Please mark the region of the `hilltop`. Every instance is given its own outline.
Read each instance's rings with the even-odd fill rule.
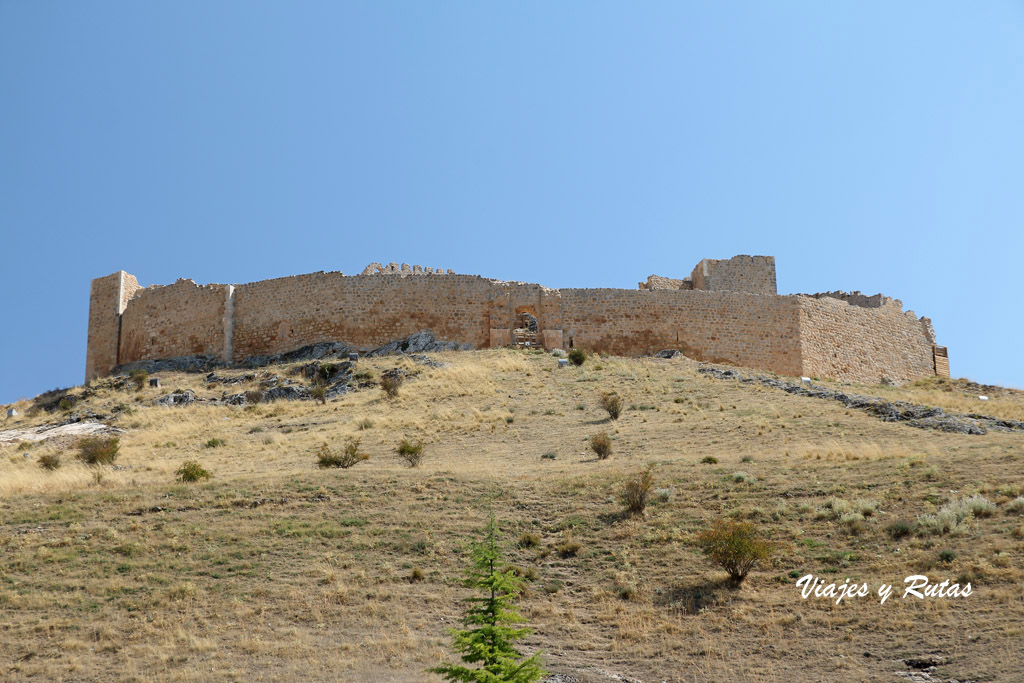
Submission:
[[[0,437],[0,609],[0,672],[12,680],[300,680],[424,681],[423,669],[453,659],[446,630],[460,623],[465,544],[477,538],[493,506],[512,560],[529,582],[519,606],[534,630],[524,649],[543,650],[548,669],[566,681],[892,680],[923,667],[938,666],[919,680],[1008,680],[1024,665],[1019,648],[1024,580],[1024,440],[1015,425],[1024,419],[1024,392],[936,377],[897,387],[812,380],[814,393],[877,398],[891,404],[923,407],[924,420],[938,408],[980,428],[974,435],[884,418],[884,413],[794,390],[807,382],[677,359],[592,356],[580,367],[558,368],[555,356],[537,351],[490,350],[360,358],[349,368],[329,359],[197,372],[157,371],[161,387],[150,387],[143,377],[114,376],[17,404]],[[693,547],[694,536],[720,517],[747,520],[771,536],[779,550],[737,590],[724,585],[725,574]],[[836,581],[898,584],[912,574],[973,584],[973,595],[957,599],[803,600],[795,581],[806,573]],[[62,422],[117,436],[121,448],[113,465],[95,469],[76,462],[76,434],[32,442],[25,431]],[[617,497],[626,479],[651,466],[655,490],[645,518],[625,516]],[[318,469],[315,456],[323,444],[338,452],[353,438],[369,458],[348,469]],[[394,451],[403,437],[424,442],[423,465],[409,469]],[[206,483],[180,483],[174,473],[190,459],[214,474]],[[599,394],[615,391],[623,398],[622,416],[613,422],[599,406]],[[586,441],[600,431],[612,436],[612,457],[598,461]],[[389,401],[377,385],[386,374],[405,377],[397,398]],[[343,375],[345,387],[314,401],[316,376],[334,387]],[[282,387],[311,400],[268,400],[267,390]],[[50,472],[38,466],[42,456],[60,456],[62,467]]]

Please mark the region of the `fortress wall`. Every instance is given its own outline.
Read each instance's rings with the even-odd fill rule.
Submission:
[[[122,270],[108,276],[95,279],[91,281],[86,367],[86,381],[107,374],[118,362],[118,350],[121,327],[121,315],[127,303],[140,287],[135,277]]]
[[[369,348],[404,337],[423,329],[431,329],[438,339],[472,343],[479,349],[489,344],[490,281],[478,276],[458,275],[435,275],[419,277],[403,277],[380,275],[345,276],[340,273],[314,273],[235,286],[234,302],[233,355],[235,359],[288,351],[305,345],[328,341],[344,341]]]
[[[284,352],[318,342],[345,341],[368,349],[428,328],[440,339],[473,344],[477,349],[508,344],[521,311],[536,316],[540,342],[548,346],[574,347],[636,357],[675,347],[691,358],[775,371],[781,374],[818,376],[873,383],[883,377],[899,382],[935,374],[934,335],[929,320],[904,311],[900,302],[887,297],[837,293],[817,295],[766,296],[734,291],[698,290],[550,289],[531,283],[495,281],[476,276],[450,274],[415,277],[382,274],[351,276],[323,272],[239,285],[197,285],[190,280],[140,289],[134,277],[122,271],[92,282],[86,379],[106,374],[116,365],[130,361],[200,354],[235,360]],[[728,268],[742,268],[746,258],[774,289],[774,269],[767,270],[768,257],[736,257]],[[719,271],[712,265],[700,276],[714,278]]]
[[[917,319],[912,311],[904,312],[900,301],[886,298],[880,302],[872,296],[870,303],[856,297],[850,301],[827,296],[820,298],[798,296],[800,311],[801,352],[803,361],[803,375],[824,377],[874,384],[884,378],[898,383],[934,375],[933,350],[934,337],[928,319]]]
[[[119,363],[197,354],[203,354],[224,357],[224,323],[229,287],[225,285],[197,285],[193,281],[182,279],[171,285],[148,287],[140,290],[128,304],[122,315]]]
[[[770,297],[731,292],[705,292],[696,290],[650,291],[611,289],[564,289],[559,291],[562,304],[563,330],[567,345],[572,341],[574,346],[621,355],[644,355],[674,347],[693,359],[761,368],[789,375],[798,375],[802,367],[799,340],[799,302],[793,297]]]

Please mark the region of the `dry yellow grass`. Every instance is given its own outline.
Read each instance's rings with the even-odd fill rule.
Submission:
[[[163,375],[164,390],[121,391],[101,387],[85,404],[100,414],[128,404],[114,424],[125,431],[116,468],[96,472],[75,462],[68,443],[0,448],[0,611],[0,678],[15,680],[434,680],[422,670],[452,657],[445,630],[459,623],[464,544],[476,537],[491,505],[499,515],[512,561],[535,577],[520,605],[536,631],[524,647],[545,650],[549,669],[588,680],[691,681],[894,680],[902,658],[939,651],[950,659],[939,673],[960,679],[1012,680],[1024,661],[1019,645],[1024,577],[1023,517],[1009,503],[1024,492],[1020,434],[952,435],[886,423],[834,403],[792,396],[765,387],[707,379],[686,360],[592,358],[582,367],[557,370],[552,356],[507,351],[437,354],[449,367],[429,369],[395,357],[359,361],[358,370],[376,374],[397,365],[416,373],[389,402],[378,388],[357,391],[321,406],[313,402],[160,408],[151,399],[174,388],[192,388],[202,397],[220,396],[224,386],[207,387],[201,375]],[[769,565],[756,569],[738,592],[721,586],[725,575],[692,549],[692,536],[720,516],[741,517],[772,533],[781,548]],[[897,584],[910,574],[972,579],[976,594],[958,601],[851,600],[841,605],[800,598],[793,573]],[[997,505],[992,516],[971,518],[956,535],[891,537],[885,530],[893,521],[933,513],[949,499],[981,494]],[[623,516],[617,498],[624,478],[650,463],[663,496],[650,503],[647,519]],[[314,452],[323,441],[339,446],[356,436],[370,459],[347,470],[317,470]],[[186,460],[197,460],[215,476],[208,484],[178,485],[173,472]],[[424,440],[423,466],[409,470],[393,451],[401,438]],[[615,443],[612,458],[598,462],[585,440],[607,430]],[[623,396],[623,416],[612,423],[597,404],[601,390]],[[36,466],[39,454],[64,451],[64,467],[51,473]],[[890,390],[923,404],[934,386]],[[1011,412],[1021,409],[1018,394],[1001,396]],[[18,422],[39,425],[55,416],[38,413]],[[518,546],[522,534],[536,535],[537,545]],[[862,515],[854,525],[842,513]]]

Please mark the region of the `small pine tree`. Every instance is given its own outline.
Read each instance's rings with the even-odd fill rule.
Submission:
[[[533,683],[545,676],[539,653],[526,658],[515,648],[514,643],[530,633],[529,628],[513,626],[526,621],[511,605],[522,589],[522,579],[515,575],[511,567],[504,559],[498,543],[499,538],[494,515],[492,510],[483,543],[473,545],[471,553],[472,566],[467,574],[466,586],[483,591],[484,597],[467,598],[469,604],[463,620],[466,630],[452,629],[453,648],[462,655],[462,662],[472,665],[479,664],[480,669],[450,664],[429,669],[430,672],[440,674],[446,680],[467,683]]]

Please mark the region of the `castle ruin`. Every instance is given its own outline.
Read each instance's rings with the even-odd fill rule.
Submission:
[[[86,381],[104,375],[126,362],[202,354],[228,361],[280,353],[316,343],[339,340],[368,349],[428,328],[439,338],[483,348],[528,345],[544,348],[576,348],[628,356],[650,355],[664,349],[679,349],[690,358],[760,369],[791,376],[815,376],[867,383],[908,381],[932,375],[950,376],[946,348],[938,345],[929,319],[903,310],[901,301],[880,295],[835,292],[778,296],[773,256],[738,256],[725,260],[704,259],[682,280],[652,275],[636,289],[550,289],[537,284],[501,281],[420,266],[371,264],[360,275],[320,272],[237,285],[198,285],[186,278],[165,286],[141,287],[135,277],[123,271],[91,281]]]

